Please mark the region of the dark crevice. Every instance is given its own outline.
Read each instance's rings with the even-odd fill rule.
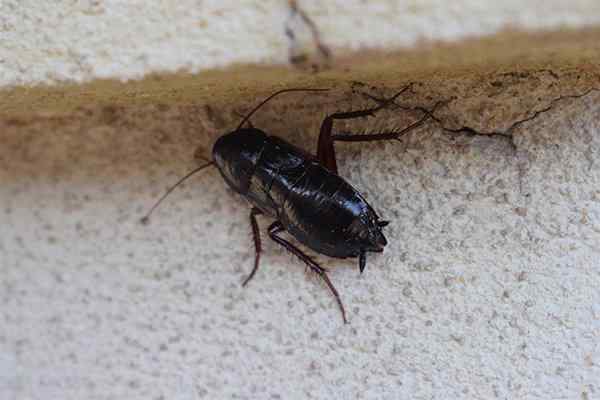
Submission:
[[[290,11],[290,15],[285,24],[284,30],[289,42],[289,62],[293,65],[302,69],[308,66],[315,72],[327,67],[331,59],[331,51],[322,41],[320,35],[319,30],[316,24],[305,11],[300,8],[296,0],[289,0],[288,4]],[[301,22],[301,26],[296,26],[297,29],[305,29],[309,31],[312,39],[312,44],[316,50],[317,55],[311,55],[311,51],[307,51],[301,44],[297,33],[294,29],[294,22]]]
[[[508,77],[521,79],[525,79],[534,78],[536,74],[545,74],[549,75],[556,80],[560,79],[560,76],[554,71],[550,69],[537,69],[539,70],[527,71],[510,71],[501,73],[497,76],[502,77]]]
[[[553,109],[556,104],[567,99],[577,99],[585,97],[591,93],[600,91],[600,88],[591,88],[582,93],[576,94],[562,95],[552,99],[546,107],[538,110],[528,112],[528,116],[522,119],[516,121],[504,131],[480,131],[472,127],[464,125],[458,128],[449,128],[440,117],[435,116],[436,109],[440,103],[439,102],[431,109],[421,106],[407,106],[401,105],[395,102],[391,103],[398,108],[405,110],[418,111],[426,114],[442,128],[446,132],[456,134],[466,134],[472,136],[479,136],[496,137],[504,140],[508,140],[513,150],[516,151],[517,147],[514,141],[513,131],[523,124],[533,120],[539,116]],[[363,93],[367,97],[381,104],[388,100]],[[452,98],[441,102],[445,104],[451,103]]]

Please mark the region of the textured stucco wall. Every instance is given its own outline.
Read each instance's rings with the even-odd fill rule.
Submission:
[[[584,67],[494,69],[427,73],[400,102],[405,107],[430,107],[439,100],[446,101],[429,124],[396,142],[338,146],[341,173],[360,189],[383,216],[393,221],[387,231],[390,243],[383,255],[370,257],[367,272],[360,278],[355,263],[317,257],[328,268],[346,306],[350,323],[343,325],[336,305],[324,287],[304,271],[304,265],[264,237],[263,268],[245,290],[239,285],[251,268],[253,254],[247,204],[228,191],[216,171],[207,171],[175,194],[145,227],[138,220],[169,184],[193,166],[192,155],[197,145],[207,149],[217,135],[235,125],[240,114],[257,102],[232,96],[224,105],[214,101],[163,103],[133,103],[117,106],[88,104],[67,112],[49,111],[0,119],[1,274],[0,293],[0,397],[4,399],[155,398],[416,398],[474,398],[591,399],[599,396],[600,276],[597,260],[600,256],[600,72],[593,62]],[[361,92],[387,96],[407,82],[373,80],[342,84],[326,95],[290,95],[275,102],[253,119],[255,124],[312,150],[320,119],[328,112],[366,105]],[[357,131],[405,124],[419,116],[417,111],[391,109],[376,118],[344,126]],[[259,220],[263,233],[269,221]]]
[[[504,34],[498,38],[389,55],[370,53],[340,60],[317,74],[272,67],[154,76],[135,82],[98,81],[79,86],[4,90],[0,101],[0,399],[209,399],[400,398],[423,399],[594,399],[600,395],[600,165],[600,30],[539,35]],[[196,165],[192,157],[197,147],[207,156],[215,137],[232,128],[261,97],[285,86],[331,87],[327,94],[290,94],[268,105],[252,119],[254,124],[313,152],[320,121],[329,112],[367,106],[364,94],[387,96],[412,81],[412,90],[378,117],[335,126],[357,132],[404,126],[441,100],[433,120],[398,141],[365,145],[338,144],[340,173],[364,193],[382,216],[391,220],[385,253],[371,257],[363,277],[354,262],[317,257],[339,290],[350,320],[345,326],[329,293],[298,261],[266,238],[267,219],[260,219],[264,251],[261,270],[245,290],[239,285],[252,267],[253,255],[247,204],[227,189],[215,171],[207,171],[176,192],[145,227],[138,220],[173,181]],[[289,16],[288,2],[248,2],[241,8],[221,3],[151,2],[20,2],[5,0],[0,9],[0,47],[0,85],[112,76],[129,79],[156,70],[193,70],[236,61],[287,61],[289,47],[280,18]],[[452,38],[475,32],[489,32],[520,20],[526,26],[592,22],[598,15],[597,2],[460,2],[402,3],[400,14],[385,9],[391,1],[369,7],[352,23],[356,5],[302,1],[302,6],[320,26],[324,41],[335,51],[358,44],[385,44],[380,32],[393,32],[391,44],[413,43],[415,36]],[[253,10],[246,20],[234,19],[246,7]],[[361,25],[367,13],[379,23]],[[353,27],[345,37],[336,23]],[[402,23],[389,22],[390,15],[401,15]]]
[[[93,0],[77,1],[2,0],[0,4],[0,86],[71,81],[88,81],[94,78],[139,78],[151,72],[178,71],[194,72],[235,63],[265,62],[270,63],[287,63],[290,50],[304,52],[304,46],[312,46],[310,30],[297,14],[292,15],[289,0],[184,0],[150,1],[146,0],[104,1]],[[556,29],[560,27],[576,27],[600,23],[600,3],[596,0],[453,0],[384,0],[372,1],[348,0],[297,0],[297,4],[320,29],[322,42],[338,55],[346,49],[383,48],[388,49],[400,46],[411,46],[420,41],[450,40],[493,33],[503,29]],[[285,33],[286,27],[293,28],[297,40],[292,42]]]

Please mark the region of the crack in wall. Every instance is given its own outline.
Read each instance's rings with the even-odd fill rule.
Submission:
[[[314,73],[324,68],[328,68],[331,60],[331,50],[324,43],[321,39],[320,33],[316,24],[302,8],[301,9],[296,0],[289,0],[288,5],[290,10],[290,14],[285,24],[284,30],[289,42],[289,62],[293,65],[301,69],[311,69]]]
[[[497,76],[504,77],[510,77],[522,79],[526,79],[531,78],[532,74],[547,74],[556,80],[560,80],[560,76],[554,71],[550,69],[544,68],[545,69],[540,69],[529,71],[510,71],[501,73]]]
[[[406,106],[399,104],[394,101],[389,104],[404,110],[420,111],[428,116],[439,125],[442,130],[451,133],[463,133],[472,136],[478,136],[497,137],[503,140],[508,140],[510,145],[515,153],[518,149],[514,139],[513,131],[523,124],[534,120],[543,114],[552,110],[557,103],[567,99],[577,99],[585,97],[592,93],[600,91],[600,88],[592,87],[582,93],[561,95],[551,100],[547,106],[541,109],[533,111],[531,110],[527,112],[528,116],[513,122],[505,131],[480,131],[470,126],[464,125],[458,128],[449,128],[440,117],[435,116],[435,112],[440,104],[449,104],[453,99],[442,100],[436,103],[433,108],[429,109],[423,106]],[[366,93],[362,94],[380,104],[388,103],[388,99],[379,98]],[[412,86],[414,82],[410,84],[412,93]]]
[[[441,120],[432,114],[432,119],[439,123],[443,130],[454,133],[465,133],[484,136],[499,136],[505,138],[509,138],[511,145],[516,152],[517,147],[514,141],[514,137],[512,133],[516,128],[525,123],[533,120],[545,113],[553,109],[556,103],[566,99],[576,99],[584,97],[592,93],[600,90],[597,88],[592,88],[580,94],[562,95],[551,100],[547,107],[534,111],[529,111],[529,116],[513,122],[509,128],[504,131],[491,131],[487,132],[483,131],[479,131],[469,126],[464,126],[454,129],[446,127]]]
[[[386,103],[407,111],[418,111],[424,114],[426,118],[433,120],[444,132],[456,134],[462,133],[471,136],[479,136],[494,137],[508,142],[517,160],[517,169],[518,191],[525,203],[530,196],[529,192],[525,194],[523,181],[526,175],[527,167],[530,158],[524,154],[520,154],[515,139],[514,130],[526,123],[535,120],[540,116],[550,111],[560,102],[567,99],[580,99],[596,92],[600,92],[600,88],[592,87],[581,93],[569,94],[564,94],[551,99],[545,107],[535,110],[530,110],[526,113],[526,117],[516,120],[505,130],[485,131],[481,131],[467,125],[464,125],[458,128],[449,128],[441,118],[436,116],[435,113],[440,105],[447,105],[454,100],[451,98],[439,101],[432,107],[428,108],[424,106],[408,106],[399,104],[394,101],[389,102],[390,99],[381,98],[362,92],[364,96],[382,105]],[[405,128],[396,132],[393,131],[386,134],[391,134],[396,133],[395,140],[400,140],[401,136],[417,127],[425,119],[420,119],[417,124],[412,124]],[[542,70],[556,78],[557,74],[549,70]],[[408,85],[411,92],[416,94],[412,89],[415,83],[413,82]],[[365,85],[364,83],[358,82],[353,82],[354,85]]]

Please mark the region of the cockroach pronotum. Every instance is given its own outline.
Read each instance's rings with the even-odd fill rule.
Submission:
[[[343,322],[347,322],[344,307],[337,291],[328,276],[326,270],[292,243],[280,235],[285,231],[299,242],[318,253],[337,258],[357,258],[360,272],[364,271],[368,252],[381,252],[388,243],[381,229],[390,223],[381,219],[360,193],[338,174],[334,145],[334,141],[356,142],[394,139],[424,122],[430,114],[401,130],[357,135],[332,133],[334,120],[347,120],[370,116],[389,105],[409,87],[406,87],[387,100],[372,108],[331,114],[324,119],[321,126],[316,157],[276,136],[269,136],[263,131],[252,126],[246,128],[242,127],[256,111],[274,97],[286,92],[300,91],[311,92],[325,91],[329,89],[284,89],[270,95],[245,116],[235,130],[218,138],[212,149],[213,160],[189,172],[167,191],[156,203],[142,220],[145,224],[154,210],[177,186],[194,174],[210,166],[216,166],[227,184],[252,204],[250,218],[255,248],[254,268],[242,283],[243,287],[252,279],[258,269],[261,252],[261,239],[256,217],[263,214],[276,219],[267,229],[271,239],[299,258],[324,281],[335,298],[341,311]]]

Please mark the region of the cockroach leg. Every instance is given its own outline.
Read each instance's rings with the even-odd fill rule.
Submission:
[[[333,124],[334,120],[341,120],[352,119],[370,116],[374,116],[375,113],[383,109],[394,102],[397,98],[413,85],[408,85],[392,97],[381,103],[376,107],[361,110],[345,112],[340,112],[329,115],[323,120],[320,131],[317,148],[317,157],[320,163],[332,172],[337,174],[338,172],[334,144],[333,146],[334,139],[332,134]],[[374,139],[378,141],[383,139]]]
[[[343,133],[331,135],[332,142],[336,141],[351,142],[365,142],[387,140],[392,140],[399,139],[403,135],[421,125],[431,117],[432,114],[426,113],[422,118],[415,122],[400,130],[383,131],[381,132],[370,134],[355,134]]]
[[[250,220],[252,228],[253,234],[253,239],[255,247],[255,259],[254,266],[251,272],[242,284],[243,288],[253,278],[259,266],[260,258],[261,250],[262,252],[260,233],[258,225],[256,218],[257,215],[261,215],[262,211],[255,207],[253,207],[250,214]]]
[[[288,241],[277,235],[285,229],[280,221],[276,221],[268,227],[268,232],[272,240],[283,246],[287,250],[295,255],[307,265],[313,272],[317,273],[326,284],[334,296],[340,309],[344,323],[347,323],[345,310],[339,294],[328,277],[326,270],[319,266],[317,263]]]

